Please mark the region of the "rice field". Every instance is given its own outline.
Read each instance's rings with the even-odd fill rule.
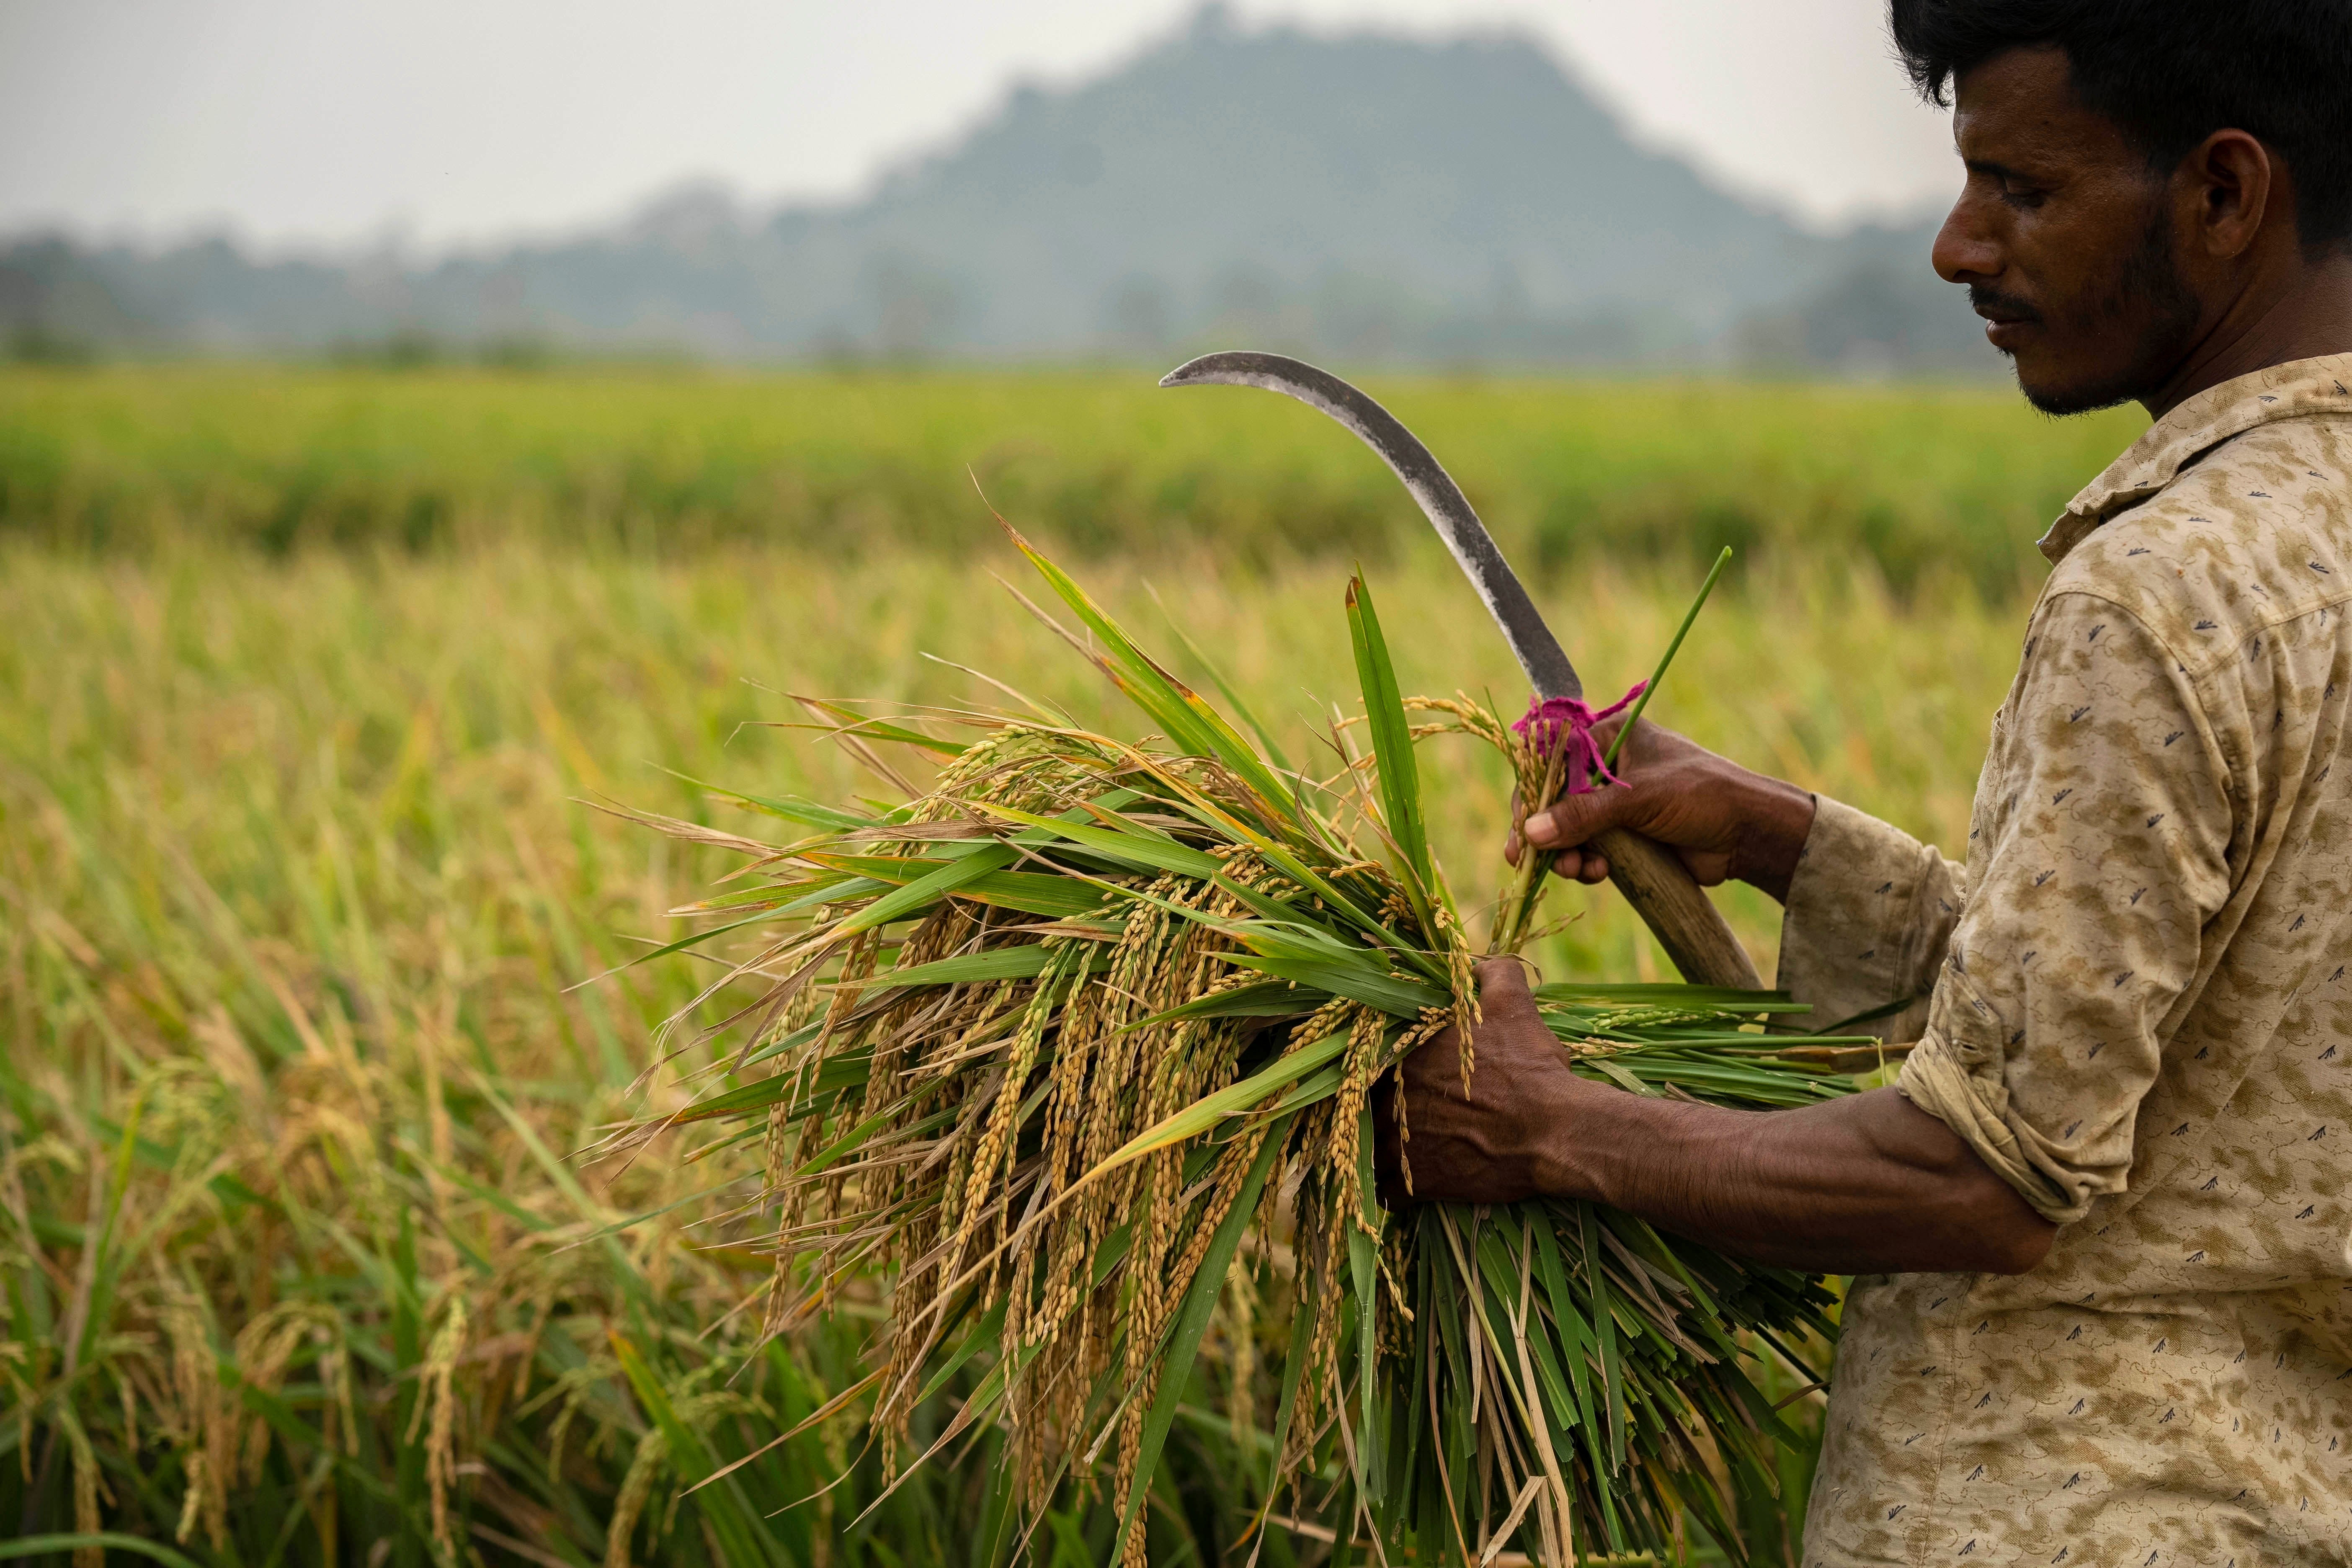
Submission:
[[[687,1059],[657,1066],[654,1030],[709,976],[688,953],[619,968],[677,932],[664,914],[731,864],[618,820],[604,804],[740,826],[691,780],[836,800],[865,789],[856,765],[802,730],[788,694],[1001,703],[964,665],[1127,734],[1139,731],[1086,666],[989,581],[1016,565],[957,465],[971,462],[1008,519],[1066,542],[1087,585],[1189,676],[1171,616],[1301,755],[1355,683],[1341,596],[1351,558],[1365,559],[1407,692],[1520,690],[1477,606],[1358,448],[1274,400],[1134,392],[1107,377],[798,378],[395,376],[180,366],[0,379],[0,1531],[19,1553],[226,1563],[962,1563],[1101,1561],[1117,1516],[1075,1492],[1017,1541],[984,1429],[892,1489],[847,1391],[879,1305],[853,1292],[806,1334],[764,1348],[738,1307],[769,1265],[727,1241],[731,1174],[659,1141],[625,1162],[577,1160],[604,1126],[682,1101]],[[1745,551],[1651,710],[1717,747],[1949,842],[1960,833],[1987,720],[2012,670],[2032,533],[2131,432],[2127,421],[2049,426],[1979,392],[1382,384],[1541,575],[1539,595],[1598,693],[1643,675],[1695,586],[1709,483],[1751,508]],[[1264,1465],[1211,1397],[1234,1356],[1283,1352],[1215,1337],[1143,1523],[1155,1564],[1244,1555]],[[1490,885],[1507,782],[1491,758],[1437,742],[1423,749],[1433,842],[1457,889]],[[1559,889],[1550,910],[1574,919],[1536,951],[1549,978],[1664,977],[1655,950],[1607,891]],[[1926,544],[1911,565],[1844,547],[1871,503],[1878,496]],[[1628,522],[1601,548],[1544,549],[1550,506]],[[1774,910],[1738,892],[1725,905],[1769,973]],[[1326,1562],[1345,1544],[1275,1528],[1265,1560]],[[1308,520],[1281,548],[1228,548],[1280,516]],[[911,1429],[936,1437],[960,1390],[945,1387]]]
[[[529,538],[668,555],[722,542],[795,547],[830,556],[890,546],[971,557],[987,540],[975,527],[974,486],[1056,554],[1111,555],[1201,542],[1225,561],[1261,563],[1305,555],[1374,558],[1422,529],[1387,474],[1314,413],[1225,388],[1160,389],[1139,373],[764,375],[616,370],[541,375],[443,370],[400,374],[187,364],[183,366],[0,374],[0,532],[79,549],[130,551],[204,537],[282,553],[320,543],[418,552]],[[2137,431],[2136,412],[2053,423],[2001,387],[1850,387],[1661,381],[1605,383],[1371,376],[1365,381],[1453,469],[1499,539],[1522,561],[1554,570],[1587,559],[1706,561],[1728,543],[1753,567],[1832,556],[1865,561],[1898,587],[1952,573],[2000,595],[2036,576],[2019,531],[2054,511]]]

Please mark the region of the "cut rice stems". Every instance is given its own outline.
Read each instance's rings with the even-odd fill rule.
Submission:
[[[818,836],[773,846],[661,818],[654,826],[755,858],[768,884],[688,911],[712,925],[666,950],[756,927],[761,938],[728,972],[739,984],[819,962],[818,984],[737,1007],[733,1080],[688,1110],[617,1131],[614,1151],[676,1126],[714,1121],[765,1134],[761,1209],[778,1270],[764,1321],[780,1333],[855,1287],[879,1301],[867,1420],[898,1465],[925,1458],[909,1426],[917,1405],[948,1387],[971,1387],[948,1432],[995,1423],[1032,1509],[1070,1487],[1117,1510],[1116,1559],[1144,1563],[1143,1506],[1180,1410],[1212,1408],[1271,1458],[1263,1519],[1321,1514],[1328,1539],[1368,1533],[1379,1556],[1465,1564],[1513,1547],[1545,1563],[1681,1549],[1696,1532],[1746,1562],[1738,1521],[1771,1515],[1777,1415],[1748,1373],[1752,1344],[1828,1337],[1830,1296],[1817,1279],[1738,1262],[1591,1203],[1384,1207],[1373,1180],[1372,1106],[1402,1057],[1475,1019],[1474,950],[1428,847],[1412,748],[1430,732],[1461,732],[1503,750],[1528,800],[1556,792],[1558,765],[1486,704],[1401,696],[1370,592],[1358,577],[1345,597],[1372,754],[1336,786],[1291,770],[1151,658],[1068,576],[1013,537],[1091,640],[1083,648],[1170,742],[1139,746],[1047,714],[954,715],[979,737],[954,744],[841,703],[814,704],[868,760],[877,741],[920,747],[937,773],[887,812],[719,792]],[[1785,994],[1680,984],[1548,984],[1535,997],[1573,1071],[1631,1090],[1757,1109],[1806,1104],[1853,1090],[1832,1051],[1871,1042],[1797,1033]],[[1514,952],[1528,931],[1540,879],[1515,879],[1497,912],[1493,951]]]

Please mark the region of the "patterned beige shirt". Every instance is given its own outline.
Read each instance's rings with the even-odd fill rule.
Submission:
[[[1963,866],[1852,808],[1824,799],[1788,906],[1780,979],[1829,1021],[1917,997],[1877,1029],[1918,1043],[1899,1082],[2061,1229],[2045,1263],[2025,1276],[1908,1275],[1857,1279],[1848,1300],[1803,1557],[1808,1564],[2038,1563],[2079,1568],[2352,1563],[2352,355],[2284,364],[2209,390],[2168,414],[2074,500],[2041,544],[2055,567],[2028,624],[2019,674],[1993,723]]]

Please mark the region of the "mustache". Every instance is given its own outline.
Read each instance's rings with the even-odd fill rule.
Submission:
[[[2042,318],[2041,312],[2020,297],[2001,292],[1986,286],[1972,284],[1968,289],[1971,309],[1981,317],[2007,321],[2040,322]]]

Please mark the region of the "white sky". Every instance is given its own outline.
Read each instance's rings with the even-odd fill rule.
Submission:
[[[1098,72],[1183,24],[1193,0],[0,0],[0,232],[58,221],[85,231],[160,237],[216,226],[275,246],[390,241],[425,247],[594,224],[685,178],[717,177],[752,200],[854,195],[883,163],[949,138],[988,110],[1016,76],[1062,82]],[[1733,187],[1773,199],[1818,222],[1928,205],[1958,185],[1945,118],[1914,101],[1888,58],[1878,0],[1240,0],[1240,19],[1441,32],[1507,25],[1539,36],[1652,144],[1681,151]]]

